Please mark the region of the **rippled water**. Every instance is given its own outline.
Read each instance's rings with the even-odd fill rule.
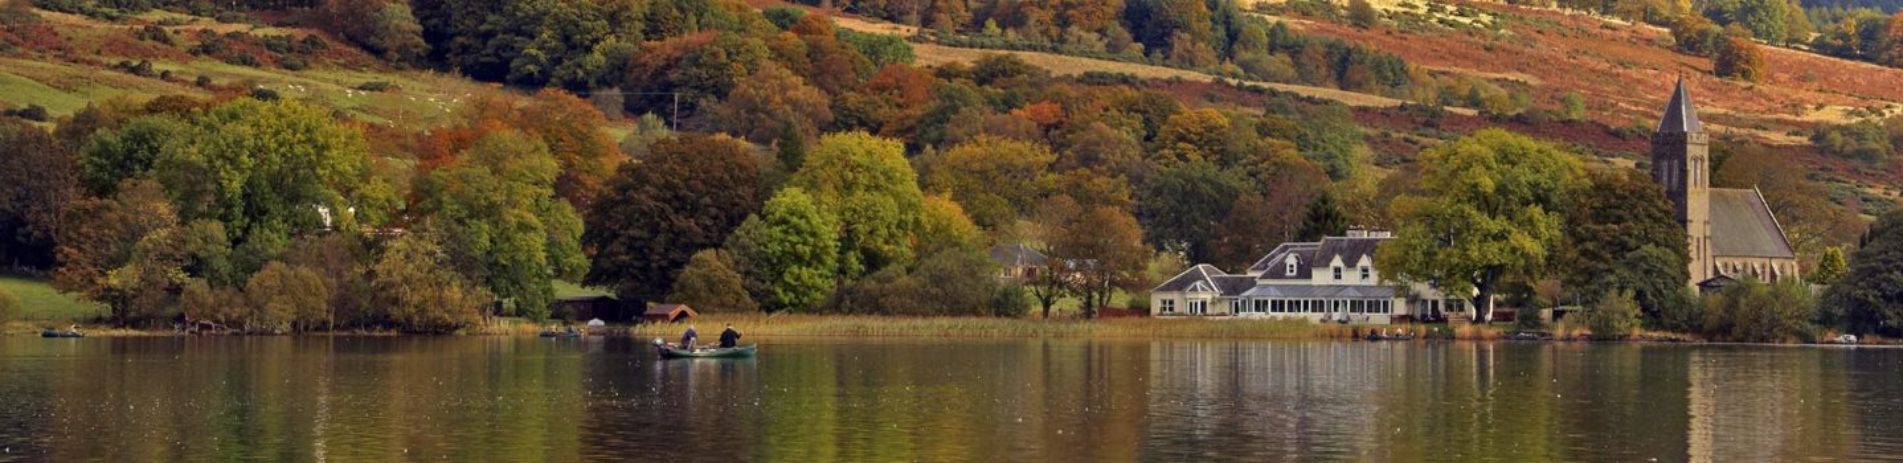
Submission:
[[[647,345],[627,339],[441,338],[145,338],[58,340],[0,337],[0,461],[80,460],[475,461],[670,459],[745,461],[1051,461],[1204,460],[1503,461],[1687,461],[1896,460],[1903,453],[1903,350],[1788,347],[1441,343],[1035,341],[767,339],[757,360],[656,360]]]

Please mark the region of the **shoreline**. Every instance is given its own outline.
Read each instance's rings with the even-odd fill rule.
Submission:
[[[1561,324],[1547,327],[1550,338],[1522,340],[1508,339],[1514,328],[1506,324],[1476,325],[1418,324],[1374,325],[1326,324],[1303,320],[1150,318],[1069,319],[873,316],[864,315],[738,314],[705,314],[691,321],[668,324],[613,325],[594,328],[578,327],[593,337],[623,337],[643,339],[676,337],[690,325],[706,333],[717,333],[728,322],[751,337],[1032,339],[1210,340],[1359,340],[1374,330],[1398,331],[1414,335],[1414,339],[1383,342],[1436,341],[1496,341],[1558,343],[1707,344],[1788,345],[1843,345],[1823,342],[1802,342],[1769,344],[1720,342],[1689,334],[1646,331],[1637,332],[1630,339],[1610,341],[1590,339],[1583,327]],[[495,319],[485,325],[447,336],[536,336],[546,328],[572,326],[558,321],[539,323],[518,319]],[[135,329],[82,323],[79,330],[89,337],[201,336],[168,329]],[[15,321],[0,326],[0,337],[37,337],[43,328],[62,329],[73,322]],[[392,330],[334,330],[277,335],[209,334],[205,336],[445,336],[404,333]],[[1869,337],[1857,345],[1895,345],[1895,340]]]

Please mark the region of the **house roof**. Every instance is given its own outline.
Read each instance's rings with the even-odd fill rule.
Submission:
[[[1672,96],[1666,107],[1658,127],[1656,131],[1660,133],[1685,133],[1702,132],[1702,128],[1688,92],[1681,77],[1677,83]]]
[[[1387,285],[1309,285],[1267,284],[1255,287],[1243,293],[1242,297],[1259,298],[1358,298],[1381,299],[1395,297],[1395,288]]]
[[[999,243],[991,247],[988,251],[988,255],[993,262],[1006,267],[1034,267],[1046,265],[1048,259],[1046,255],[1021,243]]]
[[[1379,243],[1390,238],[1370,237],[1328,237],[1323,239],[1313,258],[1317,265],[1326,265],[1338,256],[1345,265],[1353,266],[1365,256],[1371,260]]]
[[[1795,257],[1792,247],[1761,194],[1755,189],[1715,189],[1710,189],[1709,202],[1712,235],[1711,248],[1713,256],[1728,257],[1757,257],[1790,258]]]
[[[1221,295],[1227,297],[1235,297],[1240,295],[1256,286],[1256,278],[1248,275],[1221,275],[1212,277]]]
[[[697,316],[697,313],[688,306],[684,304],[655,304],[647,307],[643,316],[671,316],[679,311],[685,311],[691,316]]]
[[[1248,268],[1247,274],[1257,275],[1265,279],[1309,279],[1311,274],[1310,263],[1314,258],[1315,252],[1321,245],[1317,242],[1282,243]],[[1290,254],[1296,255],[1298,262],[1296,275],[1287,275],[1282,266]]]
[[[1199,283],[1210,289],[1215,289],[1220,287],[1212,277],[1227,275],[1220,270],[1209,264],[1199,264],[1188,269],[1151,290],[1155,292],[1183,292],[1188,290]]]

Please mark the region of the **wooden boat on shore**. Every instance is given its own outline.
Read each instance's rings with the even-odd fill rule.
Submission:
[[[1368,341],[1405,341],[1415,339],[1414,335],[1409,333],[1393,333],[1389,334],[1377,333],[1370,333],[1363,338]]]
[[[545,338],[579,338],[583,336],[581,332],[574,330],[559,331],[555,330],[541,331],[538,336]]]
[[[674,345],[662,343],[655,343],[657,353],[663,358],[748,358],[753,357],[757,349],[757,345],[746,345],[729,348],[709,347],[703,347],[687,349]]]
[[[41,332],[41,336],[44,338],[82,338],[86,336],[83,333],[75,330],[62,330],[46,329]]]

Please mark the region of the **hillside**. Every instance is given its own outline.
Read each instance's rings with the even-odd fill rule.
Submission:
[[[222,23],[211,19],[164,11],[147,12],[116,24],[70,14],[35,9],[44,22],[38,28],[50,32],[40,46],[0,54],[0,107],[41,105],[55,118],[78,110],[89,104],[117,97],[141,100],[163,95],[209,96],[221,93],[245,93],[254,88],[267,89],[287,98],[318,100],[363,121],[415,127],[436,126],[461,98],[480,88],[494,86],[451,74],[396,68],[328,34],[316,30]],[[309,53],[274,53],[261,45],[265,38],[282,36],[295,38],[318,37],[326,44],[321,51]],[[195,54],[189,45],[198,34],[215,34],[225,38],[228,51]],[[157,28],[172,37],[170,45],[139,34],[146,28]],[[280,59],[293,56],[306,61],[306,68],[291,71]],[[119,64],[149,61],[150,69],[137,74]],[[238,56],[264,57],[258,65],[245,65]],[[613,132],[627,131],[619,124],[605,129]]]

